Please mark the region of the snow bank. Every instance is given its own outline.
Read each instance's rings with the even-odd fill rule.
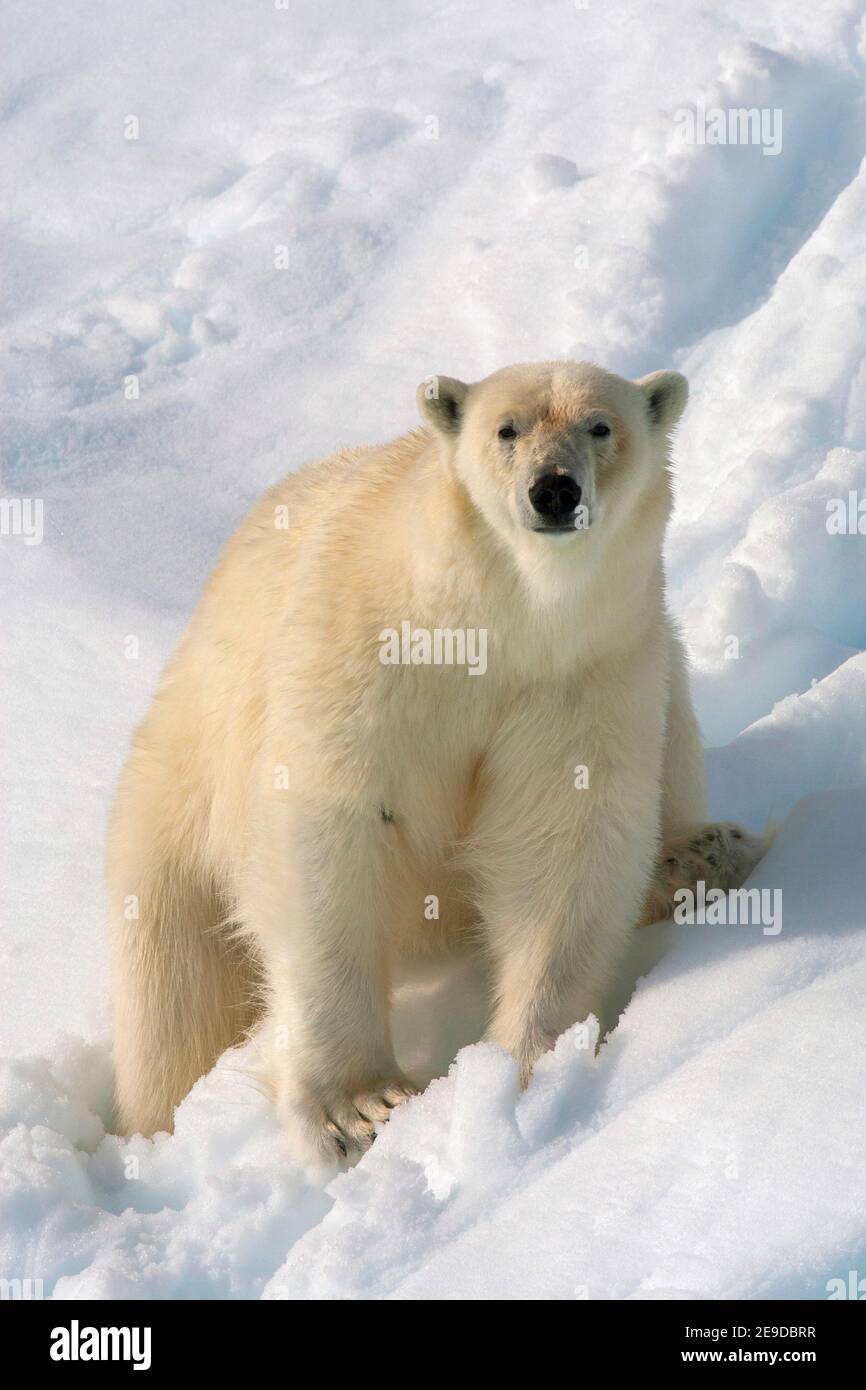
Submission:
[[[831,510],[866,490],[866,193],[862,22],[847,0],[697,10],[680,0],[607,9],[543,0],[529,12],[484,0],[459,12],[418,1],[247,7],[225,0],[120,11],[105,0],[80,9],[10,0],[0,72],[5,279],[0,295],[3,496],[43,501],[44,540],[1,535],[5,923],[0,938],[0,1276],[40,1278],[56,1297],[627,1297],[821,1296],[827,1279],[864,1266],[863,990],[866,940],[860,883],[866,835],[866,535],[828,526]],[[481,1044],[481,991],[473,972],[425,973],[404,985],[397,1031],[406,1065],[432,1085],[396,1116],[358,1168],[335,1179],[292,1165],[255,1076],[255,1050],[227,1056],[180,1107],[176,1133],[150,1142],[106,1136],[111,1087],[101,862],[106,808],[129,735],[219,546],[250,501],[281,472],[338,445],[389,436],[414,423],[414,385],[432,370],[473,378],[516,358],[587,355],[631,375],[675,364],[690,375],[693,397],[677,445],[677,514],[669,545],[670,593],[693,654],[715,815],[784,825],[754,884],[783,892],[784,929],[659,927],[636,939],[634,973],[647,975],[596,1062],[584,1030],[567,1034],[520,1097],[510,1060]],[[782,111],[782,152],[682,144],[676,114],[698,102]]]
[[[73,1043],[52,1062],[9,1062],[3,1068],[0,1107],[11,1128],[0,1149],[2,1265],[42,1279],[57,1297],[490,1298],[821,1297],[828,1279],[843,1274],[866,1255],[866,1173],[862,1160],[862,1098],[866,1077],[866,936],[862,924],[862,857],[866,836],[866,789],[809,797],[793,812],[749,886],[783,890],[782,930],[770,937],[758,926],[669,926],[669,953],[639,987],[617,1031],[594,1058],[595,1031],[577,1027],[565,1034],[520,1095],[514,1061],[488,1043],[463,1048],[448,1074],[395,1114],[359,1167],[332,1179],[289,1163],[269,1105],[250,1077],[250,1055],[229,1053],[178,1109],[176,1132],[150,1141],[105,1136],[102,1120],[111,1090],[107,1050]]]

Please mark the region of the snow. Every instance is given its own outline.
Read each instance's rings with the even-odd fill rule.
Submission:
[[[866,37],[858,6],[845,0],[733,1],[724,7],[540,4],[307,1],[74,7],[9,0],[0,70],[4,271],[0,300],[3,497],[44,500],[44,542],[2,534],[4,822],[0,1104],[0,1276],[39,1279],[55,1297],[604,1298],[824,1297],[827,1279],[866,1269],[866,998],[866,928],[862,907],[866,814],[866,533],[828,530],[828,503],[866,496],[866,126],[861,92]],[[715,815],[781,829],[749,885],[783,892],[783,929],[668,925],[637,934],[632,975],[644,977],[597,1060],[586,1028],[565,1034],[521,1096],[511,1060],[481,1042],[481,984],[471,969],[418,972],[401,987],[397,1032],[405,1065],[430,1086],[395,1115],[359,1166],[336,1177],[292,1162],[256,1073],[255,1047],[225,1057],[180,1106],[175,1134],[148,1141],[106,1135],[111,1089],[101,854],[107,806],[129,736],[219,547],[253,499],[281,472],[340,445],[389,437],[414,424],[414,386],[432,371],[474,378],[511,360],[586,355],[628,375],[674,365],[690,376],[693,398],[677,439],[677,511],[668,552],[671,600],[689,640]],[[698,103],[782,111],[783,147],[684,145],[675,114]]]

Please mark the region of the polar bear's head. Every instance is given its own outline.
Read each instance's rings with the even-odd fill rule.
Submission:
[[[436,431],[444,456],[475,505],[501,537],[520,548],[580,547],[582,533],[610,531],[652,496],[662,498],[665,518],[670,500],[666,474],[670,433],[685,407],[689,388],[683,375],[663,370],[633,382],[590,364],[563,361],[511,366],[471,385],[448,377],[430,377],[418,390],[419,409],[426,423]]]

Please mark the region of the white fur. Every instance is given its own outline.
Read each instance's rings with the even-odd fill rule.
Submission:
[[[413,1089],[396,1065],[389,1035],[388,981],[395,953],[481,944],[491,961],[495,986],[489,1033],[520,1060],[523,1077],[561,1029],[591,1011],[603,1016],[606,994],[651,888],[662,837],[679,835],[704,816],[702,759],[680,646],[665,607],[661,552],[670,505],[668,436],[687,398],[683,377],[663,372],[636,384],[586,364],[548,363],[510,368],[470,387],[443,377],[418,393],[428,427],[385,445],[338,454],[286,478],[264,497],[228,545],[135,740],[114,810],[109,851],[115,967],[116,1063],[120,1123],[147,1133],[170,1126],[174,1106],[225,1046],[240,1038],[264,1001],[277,1104],[290,1131],[318,1153],[334,1154],[368,1144],[376,1121]],[[462,667],[382,665],[378,634],[407,620],[413,628],[487,629],[487,671],[474,678]],[[542,469],[571,460],[580,471],[593,514],[589,529],[552,537],[527,530],[526,489]],[[504,417],[517,422],[518,438],[505,446],[496,432]],[[589,422],[609,421],[609,439],[588,435]],[[573,785],[578,764],[589,768],[589,788]],[[424,915],[431,894],[439,899],[439,920]],[[129,897],[139,900],[138,920],[123,916]]]

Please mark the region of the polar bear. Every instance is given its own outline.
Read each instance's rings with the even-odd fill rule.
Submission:
[[[474,384],[432,376],[418,390],[423,427],[385,446],[352,448],[291,474],[265,495],[227,546],[132,745],[110,825],[108,859],[113,941],[118,1121],[127,1132],[164,1130],[191,1084],[256,1023],[270,1051],[274,1097],[285,1126],[303,1153],[338,1159],[366,1148],[379,1122],[415,1089],[395,1060],[389,1029],[389,979],[394,961],[407,952],[475,948],[485,953],[493,984],[488,1036],[515,1055],[525,1084],[538,1057],[569,1024],[604,1009],[634,927],[665,910],[679,868],[716,882],[708,846],[723,847],[724,873],[742,882],[763,844],[736,827],[705,827],[703,763],[682,648],[665,605],[662,546],[671,504],[668,444],[688,397],[685,378],[665,370],[632,382],[592,364],[559,361],[508,367]]]

